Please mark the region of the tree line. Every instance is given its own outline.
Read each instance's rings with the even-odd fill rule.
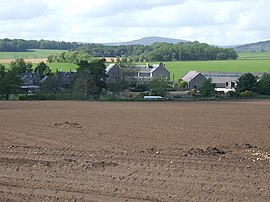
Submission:
[[[118,57],[127,58],[129,62],[152,61],[177,61],[210,60],[232,60],[237,59],[238,55],[232,48],[221,48],[196,41],[194,42],[181,42],[176,44],[166,43],[155,43],[149,46],[137,45],[106,46],[98,44],[94,44],[81,46],[76,49],[87,53],[93,56],[100,57]]]
[[[0,39],[0,51],[13,51],[17,52],[22,51],[26,51],[29,49],[48,49],[71,50],[82,52],[86,53],[94,57],[113,57],[126,58],[129,62],[152,61],[177,61],[210,60],[232,60],[237,59],[237,53],[231,48],[222,48],[214,46],[209,45],[205,43],[201,43],[197,41],[191,42],[181,42],[176,44],[166,43],[155,43],[149,46],[139,45],[125,45],[113,46],[98,44],[83,43],[58,41],[40,40],[30,40],[16,39],[10,40],[12,39]]]
[[[4,39],[0,39],[0,51],[5,52],[24,52],[28,50],[29,49],[47,49],[60,50],[64,50],[75,49],[82,45],[82,44],[75,42],[54,41],[46,40],[32,40],[14,39],[10,39],[6,38]]]

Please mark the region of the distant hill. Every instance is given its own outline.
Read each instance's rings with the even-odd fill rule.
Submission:
[[[266,40],[268,41],[262,41],[260,42],[247,44],[234,47],[234,50],[240,53],[243,52],[270,52],[270,40]]]
[[[135,45],[152,45],[153,43],[160,42],[171,43],[175,44],[181,42],[187,42],[189,41],[179,39],[167,38],[163,37],[159,37],[153,36],[155,37],[145,37],[140,39],[127,42],[123,42],[109,43],[104,43],[104,45]]]

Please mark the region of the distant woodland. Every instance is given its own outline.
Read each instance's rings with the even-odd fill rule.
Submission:
[[[83,45],[76,42],[66,42],[62,41],[62,42],[57,41],[41,40],[32,40],[14,39],[10,39],[4,38],[6,39],[0,39],[0,51],[5,52],[24,52],[28,50],[29,49],[45,49],[60,50],[64,50],[73,49]]]
[[[237,54],[235,50],[231,48],[222,48],[214,46],[209,45],[205,43],[201,43],[197,41],[193,42],[181,42],[176,44],[168,43],[155,43],[151,45],[147,46],[141,45],[125,45],[113,46],[98,44],[83,43],[73,42],[63,42],[56,41],[42,40],[4,39],[0,39],[0,51],[13,52],[22,52],[27,51],[30,49],[41,49],[64,50],[71,50],[86,53],[92,56],[97,57],[119,57],[123,58],[127,57],[131,61],[137,62],[142,61],[177,61],[210,60],[230,60],[237,59]]]

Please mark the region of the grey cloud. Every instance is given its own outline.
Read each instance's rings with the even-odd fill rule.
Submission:
[[[38,17],[43,15],[46,11],[46,4],[43,3],[39,1],[23,0],[1,0],[0,5],[0,20],[7,20],[24,19],[28,19]]]
[[[236,42],[242,43],[252,39],[252,41],[267,39],[269,36],[268,20],[270,16],[268,0],[164,0],[75,0],[0,0],[0,38],[6,37],[11,38],[40,39],[42,38],[54,40],[93,42],[125,41],[153,35],[164,36],[189,40],[197,40],[213,44],[232,44]]]
[[[182,4],[188,0],[173,0],[169,1],[163,0],[128,0],[124,1],[114,0],[104,0],[99,3],[91,4],[91,2],[86,2],[82,0],[78,0],[81,1],[82,5],[84,5],[82,16],[87,17],[98,17],[111,16],[116,15],[122,13],[128,13],[136,11],[144,11],[149,10],[153,8],[159,7],[163,7],[171,5],[178,5]],[[97,6],[94,5],[99,5]]]

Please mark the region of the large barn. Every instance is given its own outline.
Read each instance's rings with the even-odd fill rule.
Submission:
[[[187,82],[188,84],[187,88],[190,89],[198,89],[203,84],[205,80],[210,78],[212,79],[212,83],[214,83],[216,88],[233,89],[235,88],[237,80],[243,75],[246,73],[244,72],[206,72],[200,71],[202,72],[194,71],[190,71],[181,79]],[[262,72],[258,72],[256,73],[252,73],[253,75],[258,77],[258,78],[262,77],[264,73]]]

